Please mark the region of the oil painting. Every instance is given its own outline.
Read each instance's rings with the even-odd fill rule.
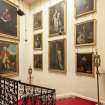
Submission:
[[[66,72],[66,46],[65,48],[66,44],[66,40],[64,39],[60,39],[62,40],[58,40],[50,41],[49,44],[49,70],[51,71],[62,72]]]
[[[4,0],[0,0],[0,36],[8,38],[19,39],[19,29],[18,31],[19,27],[19,22],[18,21],[19,17],[17,15],[17,10],[16,6],[12,3],[8,1]]]
[[[33,66],[34,64],[34,69],[37,70],[42,70],[43,68],[43,61],[42,54],[35,54],[34,55],[33,54],[34,58],[33,64],[34,62]]]
[[[76,56],[76,65],[77,63],[76,68],[76,72],[79,73],[88,74],[93,75],[94,73],[93,60],[93,53],[91,52],[87,53],[77,53]]]
[[[65,28],[66,24],[66,18],[65,20],[66,16],[65,14],[66,12],[65,7],[65,3],[63,2],[61,2],[49,8],[49,35],[50,37],[60,35],[64,35],[66,30],[66,26]]]
[[[75,0],[75,7],[76,13],[76,17],[80,17],[80,16],[88,14],[96,11],[96,0],[82,0],[82,3],[81,0]]]
[[[6,76],[13,75],[18,73],[18,67],[19,69],[18,65],[19,67],[18,62],[18,45],[14,43],[8,42],[0,41],[0,75]]]
[[[43,29],[42,28],[42,11],[39,12],[33,15],[33,30]]]
[[[78,46],[91,46],[95,45],[96,30],[96,26],[95,23],[96,25],[96,20],[90,20],[88,21],[76,24],[75,29],[76,29],[75,32],[76,30],[75,35],[75,45]]]
[[[40,34],[35,34],[34,37],[34,50],[42,50],[42,33],[38,33]]]

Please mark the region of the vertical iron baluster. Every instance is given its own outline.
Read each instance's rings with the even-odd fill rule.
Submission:
[[[6,103],[5,98],[5,78],[4,81],[4,105]]]
[[[17,95],[16,96],[17,100],[16,101],[17,105],[18,105],[18,103],[19,97],[18,99],[19,95],[18,97],[19,93],[18,94],[19,90],[18,88],[19,86],[19,82],[21,81],[18,81],[16,82],[17,86]]]
[[[1,76],[0,78],[0,104],[2,100],[1,98],[2,92],[1,84],[2,86],[1,81]]]

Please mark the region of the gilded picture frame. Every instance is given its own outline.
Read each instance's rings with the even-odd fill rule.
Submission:
[[[96,0],[83,0],[81,3],[81,0],[75,0],[75,4],[74,2],[75,6],[75,17],[77,18],[81,16],[88,15],[88,14],[96,12]]]
[[[19,31],[19,16],[17,14],[17,6],[11,2],[7,0],[0,0],[0,37],[11,39],[19,40],[19,36],[20,32]]]
[[[37,33],[39,34],[34,34],[33,39],[33,49],[36,50],[42,50],[43,49],[43,45],[42,36],[43,33]]]
[[[89,76],[94,76],[94,53],[92,52],[87,52],[83,53],[76,53],[76,73],[79,74]]]
[[[96,21],[97,20],[93,19],[91,20],[90,20],[78,23],[75,25],[75,45],[76,47],[91,46],[95,46],[96,44]]]
[[[33,15],[33,28],[34,32],[36,30],[42,29],[43,28],[42,23],[43,25],[42,16],[42,11],[41,11],[39,12],[38,12],[34,14]]]
[[[67,61],[66,54],[66,39],[59,39],[61,40],[57,40],[49,41],[49,71],[51,72],[62,73],[66,73],[67,69],[67,66],[66,63],[67,65],[66,61],[67,63],[66,59]]]
[[[33,66],[35,70],[43,71],[41,70],[43,70],[43,55],[41,54],[34,54],[33,57]]]
[[[0,75],[3,76],[12,76],[20,74],[19,73],[19,47],[18,43],[11,42],[5,41],[0,41]]]
[[[66,1],[62,1],[50,7],[49,8],[49,37],[59,36],[62,35],[66,35],[67,28],[66,24],[67,26],[67,14],[66,5]]]

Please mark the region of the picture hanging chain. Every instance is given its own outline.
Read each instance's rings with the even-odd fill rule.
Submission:
[[[28,41],[27,38],[27,15],[25,15],[25,40],[23,41],[27,42]]]

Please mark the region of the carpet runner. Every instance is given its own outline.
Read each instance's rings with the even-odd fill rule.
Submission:
[[[96,105],[96,103],[92,101],[83,99],[78,97],[72,97],[74,98],[69,98],[61,99],[57,100],[56,105]]]
[[[96,105],[96,102],[95,102],[88,100],[77,97],[72,97],[68,98],[59,99],[56,101],[56,105]],[[30,105],[34,105],[35,104],[36,105],[41,105],[40,101],[41,102],[39,99],[34,99],[33,101],[29,99],[30,98],[25,98],[25,100],[23,99],[21,99],[18,101],[18,105],[23,105],[23,100],[25,103],[25,105]],[[31,102],[35,103],[33,104],[31,104],[33,103]],[[43,104],[45,105],[47,103]],[[48,105],[50,105],[49,103]]]

